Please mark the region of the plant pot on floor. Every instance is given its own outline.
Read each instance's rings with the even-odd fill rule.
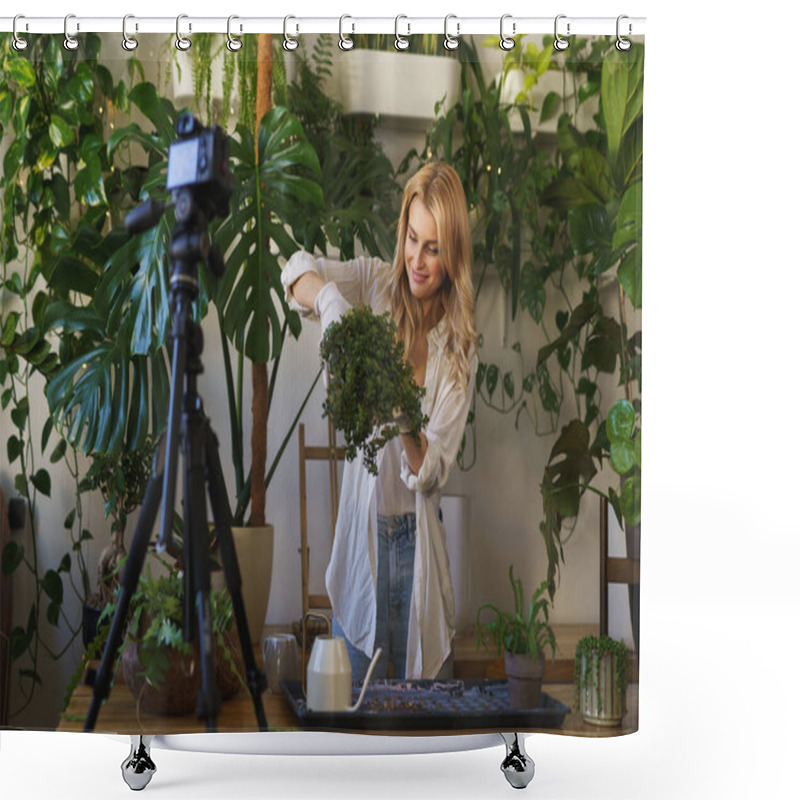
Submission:
[[[130,640],[124,647],[122,655],[122,668],[124,678],[141,712],[156,715],[186,715],[196,710],[198,691],[201,687],[201,669],[199,647],[195,641],[191,653],[184,654],[171,647],[165,647],[163,651],[167,658],[169,666],[162,682],[156,688],[143,674],[143,670],[139,657],[139,646]],[[223,635],[233,666],[220,648],[215,646],[214,651],[215,679],[217,688],[223,700],[235,695],[243,688],[238,676],[244,678],[245,670],[238,639],[232,630]]]
[[[251,640],[255,646],[259,644],[266,616],[271,586],[274,548],[274,525],[268,524],[263,526],[239,527],[232,528],[233,536],[242,583],[242,592]],[[224,574],[216,571],[212,578],[212,587],[221,590],[225,583]]]
[[[538,708],[540,704],[541,690],[545,665],[545,657],[543,652],[535,659],[528,654],[516,654],[506,651],[505,656],[505,666],[509,689],[509,704],[511,708]]]
[[[630,655],[623,642],[614,640],[606,636],[600,637],[585,637],[577,645],[575,659],[576,702],[586,722],[599,726],[612,727],[621,725],[625,710],[626,691],[630,672]]]

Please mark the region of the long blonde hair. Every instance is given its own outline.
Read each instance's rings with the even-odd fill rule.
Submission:
[[[406,356],[411,352],[418,338],[422,335],[422,311],[419,301],[412,295],[405,266],[405,244],[409,221],[409,208],[414,198],[419,197],[436,222],[439,255],[446,273],[440,290],[446,328],[446,345],[459,384],[466,387],[469,377],[471,355],[478,342],[473,320],[474,308],[474,291],[472,282],[471,239],[465,194],[459,177],[451,166],[443,162],[434,162],[424,166],[406,183],[397,230],[397,241],[393,264],[393,286],[391,300],[392,316],[403,339]]]

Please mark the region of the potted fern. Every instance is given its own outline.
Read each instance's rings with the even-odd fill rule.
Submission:
[[[514,577],[512,564],[509,569],[509,577],[514,597],[514,606],[511,612],[502,611],[494,603],[486,602],[477,610],[476,629],[479,647],[489,648],[490,644],[496,649],[498,656],[504,654],[506,671],[509,685],[509,700],[511,708],[536,708],[540,705],[541,688],[545,664],[545,650],[548,645],[554,660],[556,646],[555,635],[549,623],[549,600],[547,596],[547,580],[542,582],[525,604],[522,580]],[[490,621],[481,621],[484,611],[494,615]]]

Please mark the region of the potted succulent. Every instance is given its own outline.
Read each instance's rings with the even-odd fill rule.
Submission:
[[[579,706],[586,722],[602,726],[617,726],[621,724],[625,711],[625,702],[627,686],[630,678],[630,654],[624,642],[615,640],[607,636],[586,636],[579,641],[576,648],[574,667],[575,705]]]
[[[546,595],[547,581],[542,581],[526,605],[521,579],[514,577],[512,564],[509,569],[509,577],[514,597],[514,607],[512,612],[501,611],[494,603],[484,603],[478,610],[476,621],[477,645],[488,648],[491,643],[496,648],[498,656],[505,654],[506,672],[509,684],[509,701],[512,708],[534,708],[539,706],[545,662],[545,650],[548,645],[554,660],[556,646],[555,635],[549,623],[549,601]],[[490,622],[481,621],[484,611],[494,615]]]

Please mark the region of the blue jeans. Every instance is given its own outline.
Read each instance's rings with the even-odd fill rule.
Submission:
[[[381,647],[382,653],[373,672],[373,678],[389,678],[389,664],[392,664],[394,678],[405,678],[405,672],[409,612],[414,576],[414,561],[416,533],[416,514],[389,516],[378,515],[378,570],[376,594],[376,627],[375,648]],[[335,615],[333,621],[333,635],[345,638],[354,681],[360,681],[364,679],[372,659],[346,639]],[[439,673],[438,679],[452,678],[453,655],[451,646],[451,653]]]

